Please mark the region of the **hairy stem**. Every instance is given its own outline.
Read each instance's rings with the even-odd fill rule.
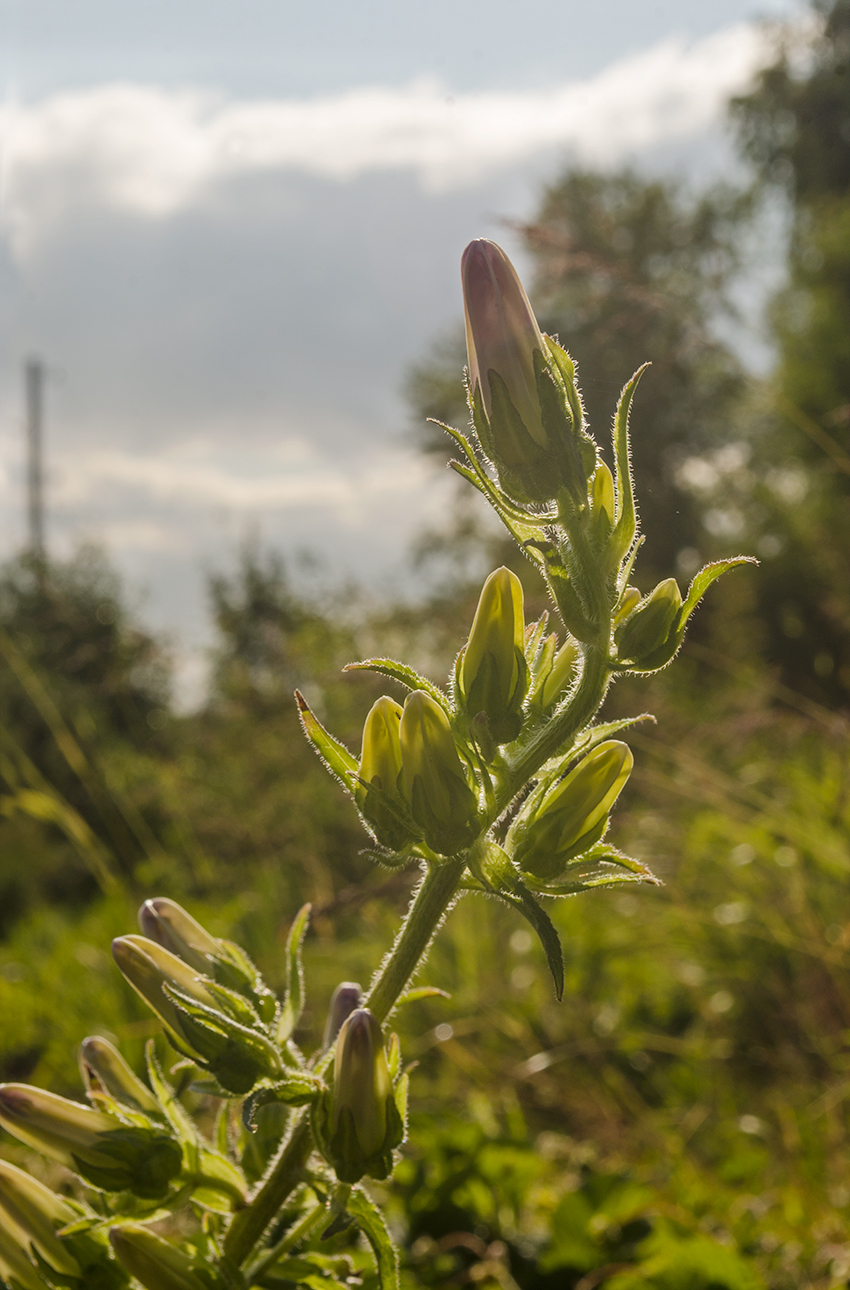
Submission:
[[[385,1021],[420,962],[458,888],[464,868],[464,860],[450,860],[429,870],[413,897],[409,911],[390,954],[380,970],[366,1003],[380,1022]],[[244,1263],[283,1204],[301,1180],[313,1146],[309,1111],[301,1112],[262,1185],[247,1207],[235,1214],[224,1241],[224,1256],[238,1266]]]

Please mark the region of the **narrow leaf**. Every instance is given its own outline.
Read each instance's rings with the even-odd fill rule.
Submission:
[[[153,1092],[161,1106],[166,1119],[174,1131],[178,1139],[184,1147],[196,1148],[198,1143],[198,1133],[193,1121],[176,1097],[172,1088],[165,1078],[156,1055],[154,1041],[150,1039],[146,1046],[146,1058],[149,1081]]]
[[[633,482],[631,471],[629,433],[629,417],[632,400],[639,381],[649,365],[645,363],[633,375],[621,393],[614,419],[613,441],[616,475],[616,522],[614,532],[615,541],[629,534],[629,546],[636,524],[636,515]]]
[[[305,998],[302,956],[302,946],[307,927],[312,906],[308,902],[299,911],[291,925],[287,940],[286,951],[286,993],[278,1023],[277,1036],[279,1043],[284,1044],[292,1035],[303,1012]]]
[[[370,1244],[375,1258],[380,1290],[399,1290],[398,1255],[380,1211],[364,1192],[358,1188],[353,1188],[347,1203],[347,1209],[354,1217]]]
[[[396,1004],[396,1008],[407,1003],[415,1002],[425,998],[440,997],[447,999],[451,998],[451,993],[437,987],[429,986],[414,987],[400,996]]]
[[[376,672],[391,678],[410,690],[424,690],[450,714],[451,710],[448,698],[443,691],[406,664],[389,659],[377,658],[348,664],[343,668],[344,672],[363,670]]]
[[[563,952],[558,934],[550,918],[523,884],[519,882],[519,888],[516,895],[510,895],[505,892],[498,892],[500,898],[515,908],[529,922],[536,932],[544,950],[555,988],[556,997],[559,1002],[563,999],[564,977]]]
[[[302,694],[296,690],[295,696],[302,725],[306,735],[331,773],[338,778],[346,790],[353,796],[359,769],[358,763],[349,751],[324,728],[312,712]]]

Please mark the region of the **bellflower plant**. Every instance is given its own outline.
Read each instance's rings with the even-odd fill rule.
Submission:
[[[296,1284],[344,1286],[351,1267],[321,1240],[357,1225],[371,1246],[382,1290],[398,1287],[397,1257],[386,1224],[362,1182],[389,1176],[406,1131],[407,1080],[397,1038],[383,1028],[404,997],[449,909],[459,898],[500,898],[539,935],[559,1000],[565,987],[561,945],[543,901],[595,888],[656,881],[649,870],[607,840],[611,814],[634,763],[622,734],[643,717],[603,722],[598,715],[616,675],[652,673],[672,662],[690,618],[710,583],[745,557],[710,564],[698,573],[684,596],[671,578],[643,597],[630,581],[640,542],[630,462],[629,414],[642,369],[627,382],[614,413],[609,468],[586,422],[573,361],[557,340],[542,333],[514,267],[498,245],[480,238],[465,248],[462,264],[471,423],[467,431],[445,426],[459,453],[451,466],[483,495],[547,585],[562,630],[548,631],[547,615],[527,625],[520,580],[504,567],[490,574],[448,684],[440,688],[402,662],[379,657],[348,665],[380,674],[407,690],[404,706],[384,695],[366,717],[359,759],[323,727],[300,694],[295,694],[305,734],[360,814],[376,862],[420,870],[408,913],[369,987],[342,981],[329,1002],[323,1043],[308,1056],[294,1042],[305,998],[300,952],[310,908],[296,915],[286,949],[287,990],[277,999],[242,949],[212,935],[166,897],[147,900],[140,911],[140,934],[118,936],[112,948],[117,967],[155,1015],[176,1055],[176,1085],[164,1076],[151,1040],[144,1082],[105,1039],[85,1038],[80,1057],[88,1105],[20,1084],[0,1085],[0,1123],[11,1135],[77,1175],[78,1199],[60,1198],[13,1166],[0,1165],[0,1276],[20,1288],[145,1286],[148,1290],[235,1290]],[[282,1111],[263,1177],[252,1187],[246,1161],[257,1157],[258,1119],[271,1104]],[[191,1118],[180,1097],[190,1087],[218,1101],[221,1111],[211,1136]]]

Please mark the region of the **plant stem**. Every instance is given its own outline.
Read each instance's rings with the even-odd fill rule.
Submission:
[[[429,869],[414,896],[407,916],[400,930],[390,955],[383,964],[364,1004],[369,1007],[381,1025],[386,1020],[422,959],[459,885],[465,866],[464,859],[447,861]]]
[[[380,1023],[385,1021],[420,962],[458,888],[465,865],[461,858],[430,868],[414,895],[409,910],[390,954],[380,970],[366,1003]],[[268,1175],[249,1205],[234,1215],[224,1241],[224,1256],[238,1266],[244,1263],[283,1204],[301,1180],[313,1146],[309,1111],[301,1112]]]
[[[249,1278],[252,1282],[271,1267],[286,1253],[294,1248],[309,1236],[312,1231],[323,1219],[328,1220],[329,1210],[324,1204],[319,1203],[311,1210],[270,1250],[251,1268]]]
[[[573,738],[594,716],[601,706],[610,682],[611,672],[606,652],[590,645],[586,651],[583,671],[575,694],[567,707],[544,726],[510,766],[510,773],[505,786],[498,799],[498,811],[503,810],[518,792],[537,772],[543,764]]]

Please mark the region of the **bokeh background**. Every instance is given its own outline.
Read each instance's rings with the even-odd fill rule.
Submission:
[[[0,1073],[79,1096],[75,1045],[92,1030],[112,1037],[135,1062],[152,1027],[112,967],[107,944],[151,893],[178,898],[217,933],[240,938],[277,982],[287,925],[304,899],[313,902],[303,1043],[321,1033],[325,1003],[340,978],[369,980],[415,877],[381,870],[366,855],[354,812],[302,740],[290,697],[296,684],[352,751],[379,686],[340,667],[376,653],[405,657],[440,682],[468,631],[482,577],[504,561],[524,576],[529,615],[546,606],[531,572],[446,468],[447,443],[426,417],[464,422],[459,254],[471,236],[495,236],[519,264],[542,323],[575,354],[590,422],[603,445],[620,387],[649,358],[634,415],[634,458],[645,540],[636,578],[644,590],[672,575],[684,586],[701,561],[746,551],[760,560],[713,589],[675,666],[648,682],[618,683],[605,711],[658,715],[631,738],[638,765],[615,815],[612,840],[656,870],[664,887],[552,903],[568,961],[565,1003],[553,1002],[541,951],[509,912],[469,898],[451,916],[423,976],[452,997],[415,1003],[398,1018],[405,1054],[417,1061],[411,1139],[386,1198],[404,1254],[405,1284],[623,1290],[829,1290],[850,1285],[850,972],[850,777],[850,2],[562,4],[460,1],[428,4],[114,3],[0,0],[2,244],[0,454]],[[43,364],[44,552],[33,549],[28,513],[24,364]]]

